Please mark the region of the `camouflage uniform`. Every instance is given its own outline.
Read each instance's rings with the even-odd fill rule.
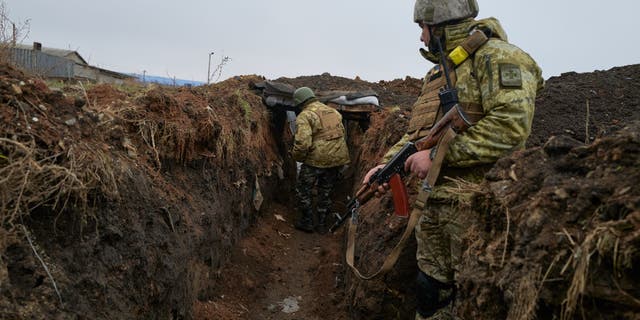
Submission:
[[[498,159],[516,150],[523,148],[531,130],[536,93],[544,86],[540,68],[528,54],[508,42],[504,31],[496,19],[475,20],[471,18],[456,23],[437,27],[434,35],[444,40],[443,47],[446,56],[467,38],[471,30],[478,29],[490,35],[489,39],[464,61],[450,69],[451,76],[455,81],[454,87],[458,90],[459,104],[476,123],[465,132],[459,135],[451,142],[442,171],[441,176],[454,176],[469,181],[480,181],[486,168]],[[454,289],[454,274],[460,262],[462,250],[461,236],[472,222],[468,214],[458,211],[459,195],[447,193],[444,188],[453,183],[439,181],[431,195],[416,229],[418,267],[427,276],[437,280],[430,283],[440,283],[443,287],[431,292],[439,292],[439,297],[425,297],[442,302],[430,307],[441,309],[436,313],[428,319],[451,319],[448,308],[441,308],[450,302],[449,296]],[[443,115],[439,109],[438,92],[444,85],[442,68],[438,64],[426,76],[421,94],[414,105],[408,132],[385,156],[384,162],[388,161],[405,143],[426,136],[430,127]],[[435,63],[439,63],[439,57],[430,52],[422,51],[425,58]],[[419,314],[415,319],[424,319]]]
[[[294,159],[302,164],[296,185],[296,193],[301,217],[295,227],[307,231],[311,231],[313,224],[313,190],[317,185],[317,194],[318,232],[326,232],[326,216],[331,207],[330,194],[337,180],[339,171],[342,166],[351,163],[345,138],[345,131],[342,121],[342,117],[339,112],[313,99],[304,105],[301,113],[296,118],[297,129],[292,154]]]

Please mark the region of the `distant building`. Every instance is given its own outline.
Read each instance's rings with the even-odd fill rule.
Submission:
[[[87,63],[77,51],[43,47],[40,43],[34,41],[33,46],[17,44],[10,49],[10,60],[16,65],[38,76],[48,79],[57,79],[65,81],[74,80],[101,83],[122,84],[125,80],[134,79],[136,78],[129,75],[92,66]]]

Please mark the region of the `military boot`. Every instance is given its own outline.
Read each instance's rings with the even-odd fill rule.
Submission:
[[[301,213],[300,218],[296,221],[294,225],[296,229],[300,230],[305,232],[312,233],[314,229],[312,214],[311,210],[307,209],[301,211]]]
[[[457,319],[452,312],[452,303],[455,299],[456,291],[455,283],[444,283],[428,275],[419,270],[416,282],[416,296],[417,310],[415,320],[455,320]]]
[[[326,223],[327,217],[327,212],[325,211],[318,211],[318,222],[315,229],[319,234],[325,234],[328,232],[327,221]]]

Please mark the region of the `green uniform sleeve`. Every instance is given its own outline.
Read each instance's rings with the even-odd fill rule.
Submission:
[[[446,161],[450,166],[469,166],[492,162],[513,151],[523,148],[531,130],[537,91],[542,88],[543,82],[540,69],[532,59],[525,53],[514,47],[498,48],[490,50],[477,58],[476,63],[476,78],[480,86],[482,103],[485,116],[465,132],[454,139],[447,154]]]

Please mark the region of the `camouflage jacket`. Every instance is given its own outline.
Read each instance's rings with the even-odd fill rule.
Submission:
[[[470,31],[476,28],[490,29],[493,36],[472,55],[455,68],[456,86],[460,104],[475,104],[481,106],[484,114],[477,123],[452,141],[445,160],[445,165],[455,167],[467,167],[485,163],[491,163],[511,152],[523,148],[530,133],[533,119],[536,94],[545,85],[540,69],[536,63],[526,52],[507,42],[507,37],[498,20],[491,18],[482,20],[468,19],[458,24],[444,27],[444,47],[446,56],[467,37]],[[406,133],[403,138],[387,152],[383,159],[384,164],[411,138]],[[434,72],[439,72],[437,66],[425,78],[425,86],[433,77]],[[439,61],[436,55],[429,53],[424,57],[435,63]],[[429,94],[424,89],[421,95]]]
[[[344,127],[342,123],[342,117],[338,111],[318,101],[313,101],[303,106],[302,112],[297,116],[296,121],[297,131],[295,135],[294,144],[292,151],[292,155],[295,160],[319,168],[326,168],[344,165],[350,163],[349,152],[346,144]],[[319,114],[328,114],[332,124],[324,123]],[[330,124],[333,128],[327,128]],[[327,135],[328,130],[332,131]]]

